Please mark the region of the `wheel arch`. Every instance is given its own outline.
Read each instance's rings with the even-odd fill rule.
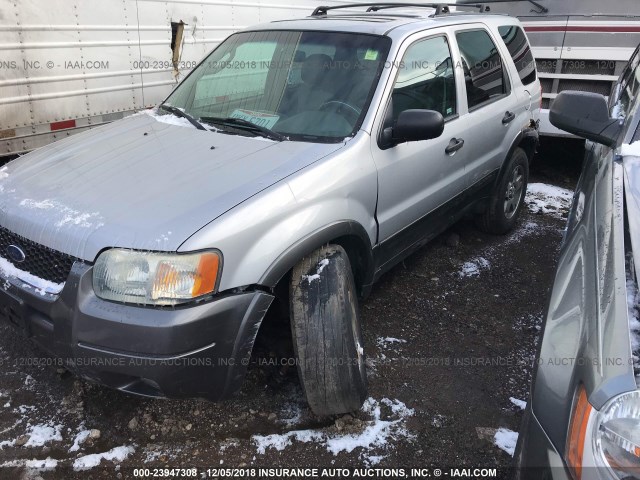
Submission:
[[[496,178],[494,187],[499,183],[504,174],[504,172],[511,157],[516,148],[522,148],[527,155],[530,165],[532,161],[539,143],[539,137],[538,130],[535,128],[530,126],[520,131],[512,143],[506,155],[500,168],[499,174]]]
[[[374,266],[372,248],[369,237],[365,229],[360,223],[350,220],[335,222],[316,230],[287,248],[269,267],[259,280],[259,284],[271,288],[275,288],[300,260],[322,246],[329,244],[337,244],[343,247],[347,253],[351,266],[358,291],[361,296],[365,296],[373,281]]]

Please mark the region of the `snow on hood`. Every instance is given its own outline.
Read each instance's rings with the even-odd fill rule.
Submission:
[[[0,169],[0,225],[35,242],[82,259],[93,261],[99,251],[106,247],[121,247],[148,250],[174,251],[197,230],[250,197],[297,171],[341,148],[343,144],[316,144],[300,142],[264,142],[248,137],[199,130],[158,121],[154,115],[135,115],[102,127],[67,138],[17,159]]]

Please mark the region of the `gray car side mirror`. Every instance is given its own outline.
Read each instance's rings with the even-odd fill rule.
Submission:
[[[557,96],[551,107],[549,117],[551,124],[560,129],[586,139],[608,146],[614,146],[621,130],[620,119],[610,117],[607,102],[604,96],[595,93],[574,91],[564,91]]]

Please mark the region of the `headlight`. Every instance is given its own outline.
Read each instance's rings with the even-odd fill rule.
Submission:
[[[640,390],[620,395],[607,403],[596,416],[594,434],[594,448],[596,459],[596,463],[609,469],[617,479],[640,478]]]
[[[210,251],[187,254],[141,252],[121,249],[109,249],[99,255],[93,270],[93,285],[96,295],[103,299],[136,304],[173,305],[186,302],[214,292],[216,288],[221,266],[221,255],[215,251]]]

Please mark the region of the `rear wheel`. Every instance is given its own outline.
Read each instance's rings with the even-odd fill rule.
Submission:
[[[359,409],[366,398],[367,388],[365,361],[355,283],[348,256],[340,245],[328,245],[317,250],[303,259],[294,267],[290,286],[291,310],[291,323],[294,347],[297,357],[299,374],[308,403],[316,415],[331,415],[345,413]]]
[[[506,234],[514,227],[520,212],[523,206],[528,182],[529,170],[529,162],[526,152],[520,148],[516,148],[509,159],[506,167],[490,199],[486,210],[478,219],[478,227],[487,233],[498,234]]]

